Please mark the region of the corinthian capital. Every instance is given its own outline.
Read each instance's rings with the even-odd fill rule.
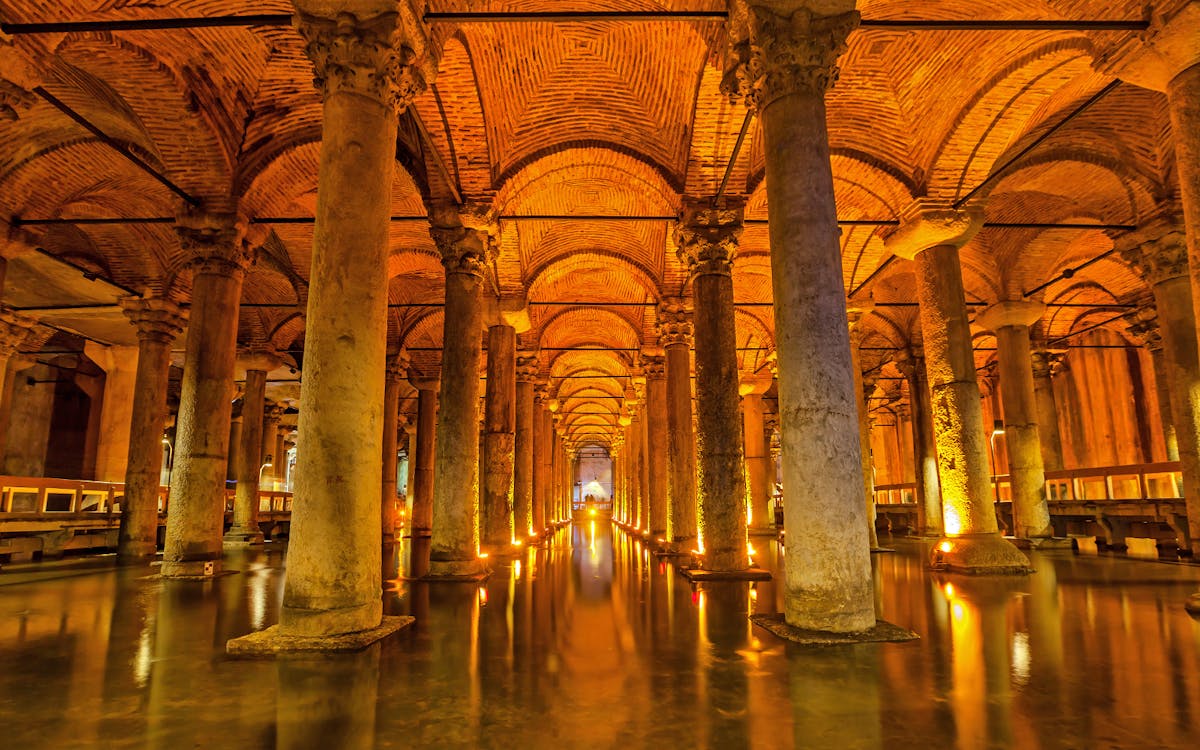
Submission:
[[[744,198],[722,198],[715,204],[707,199],[685,198],[683,211],[676,227],[674,236],[679,259],[693,275],[717,274],[730,275],[737,251],[739,238],[743,230],[743,218]]]
[[[305,41],[305,51],[315,67],[314,83],[326,98],[337,93],[350,93],[368,97],[389,108],[402,112],[426,87],[427,79],[432,79],[437,67],[425,30],[407,2],[400,2],[397,10],[361,18],[353,13],[341,12],[332,17],[301,12],[296,16],[296,27]]]
[[[255,249],[245,242],[246,226],[234,214],[188,210],[178,217],[176,228],[184,252],[196,273],[217,274],[230,276],[244,272],[253,260]]]
[[[777,99],[795,93],[822,94],[836,82],[839,74],[837,60],[846,51],[846,39],[859,23],[859,13],[855,11],[829,16],[817,15],[807,8],[798,9],[789,16],[781,16],[771,9],[748,2],[743,13],[736,15],[744,27],[730,27],[731,45],[721,89],[734,100],[742,100],[758,112]]]
[[[693,335],[693,327],[690,316],[681,301],[665,301],[657,307],[656,326],[660,346],[666,347],[677,344],[690,346]]]
[[[481,277],[493,254],[491,238],[486,230],[458,226],[454,227],[435,227],[431,228],[430,232],[442,258],[442,262],[448,273],[463,273]]]
[[[1176,278],[1188,276],[1188,251],[1185,232],[1181,225],[1168,221],[1157,221],[1135,232],[1121,237],[1116,244],[1126,262],[1151,286]]]

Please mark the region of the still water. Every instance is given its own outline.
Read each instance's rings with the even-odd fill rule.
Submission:
[[[468,747],[527,748],[1024,748],[1197,747],[1200,743],[1200,624],[1187,617],[1181,603],[1200,586],[1200,566],[1057,553],[1034,554],[1035,576],[1011,580],[940,576],[925,570],[920,546],[895,541],[896,552],[874,556],[879,603],[884,618],[920,633],[921,641],[802,649],[749,625],[746,613],[775,611],[783,597],[779,582],[709,584],[695,589],[635,541],[601,521],[560,530],[548,546],[498,564],[487,585],[393,583],[385,595],[388,612],[416,616],[415,625],[357,655],[294,661],[233,660],[222,651],[225,640],[274,623],[280,604],[284,548],[231,554],[227,566],[240,572],[204,584],[147,580],[145,570],[103,568],[30,583],[10,573],[0,576],[0,748],[273,748]],[[761,540],[757,562],[778,572],[779,548]],[[410,570],[410,549],[403,548],[389,567]]]

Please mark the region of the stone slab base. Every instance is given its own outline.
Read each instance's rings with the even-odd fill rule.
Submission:
[[[491,574],[491,570],[480,560],[470,561],[430,561],[428,571],[419,580],[427,582],[469,582],[486,580]]]
[[[1028,539],[1005,537],[1020,549],[1055,550],[1070,550],[1074,548],[1074,541],[1070,538],[1048,538]]]
[[[160,573],[157,573],[141,577],[140,580],[153,581],[177,581],[200,582],[211,581],[215,579],[240,573],[242,571],[224,569],[212,575],[181,575],[167,576]]]
[[[776,529],[769,527],[748,527],[748,535],[758,537],[773,537],[778,535],[778,531]]]
[[[787,624],[783,614],[758,614],[750,616],[750,620],[756,625],[783,639],[800,644],[814,646],[833,646],[883,642],[904,642],[918,640],[920,636],[912,631],[881,620],[877,621],[875,627],[869,630],[855,633],[840,633],[802,629]]]
[[[1028,559],[1008,540],[997,534],[982,534],[969,536],[948,537],[935,544],[931,551],[930,568],[937,571],[975,575],[1026,575],[1033,572]]]
[[[1190,596],[1185,605],[1185,610],[1192,616],[1197,619],[1200,619],[1200,593],[1197,593]]]
[[[265,544],[265,538],[263,534],[254,534],[250,533],[244,534],[226,534],[221,541],[224,548],[241,548]]]
[[[874,547],[870,549],[871,554],[894,553],[895,549],[891,548],[879,547]]]
[[[411,624],[416,618],[405,616],[383,616],[381,624],[373,629],[344,634],[315,637],[294,636],[280,632],[278,625],[227,641],[226,650],[228,654],[242,656],[283,656],[294,654],[359,651]]]
[[[694,582],[725,581],[755,581],[772,579],[771,573],[763,569],[753,568],[737,571],[715,571],[698,568],[685,569],[680,567],[679,573],[688,580]]]

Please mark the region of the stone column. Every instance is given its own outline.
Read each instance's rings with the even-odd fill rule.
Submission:
[[[85,354],[106,372],[99,424],[99,443],[97,448],[95,477],[97,481],[119,483],[124,481],[127,467],[130,433],[132,421],[132,405],[136,379],[138,346],[104,346],[88,341],[84,345]]]
[[[762,394],[771,384],[771,379],[764,381],[748,381],[742,385],[742,419],[744,452],[750,511],[748,522],[749,534],[754,535],[775,535],[772,503],[771,460],[766,435],[764,418],[765,408]]]
[[[280,359],[273,351],[249,350],[239,354],[238,365],[245,372],[245,387],[242,412],[243,424],[240,437],[241,444],[230,448],[240,453],[232,526],[223,538],[226,546],[242,546],[263,543],[264,537],[258,523],[259,505],[259,483],[263,462],[265,390],[267,373],[279,366]]]
[[[648,493],[647,498],[646,530],[651,540],[665,539],[667,523],[668,484],[669,480],[667,453],[668,443],[668,403],[665,359],[661,356],[643,356],[642,362],[646,383],[646,429],[647,441],[646,468]]]
[[[433,515],[434,475],[437,423],[438,419],[437,394],[440,385],[438,380],[424,380],[415,378],[410,371],[410,382],[417,388],[418,396],[413,487],[413,495],[410,512],[410,528],[413,537],[429,537],[432,531]]]
[[[921,533],[926,536],[939,537],[944,533],[941,491],[938,470],[938,462],[931,410],[929,402],[929,389],[923,352],[920,348],[911,347],[902,351],[897,361],[898,367],[907,380],[910,403],[913,450],[915,466],[916,499],[922,524]]]
[[[666,369],[668,485],[667,541],[670,550],[685,553],[694,548],[696,539],[696,459],[692,413],[691,368],[689,350],[693,330],[690,317],[680,301],[667,301],[657,309],[657,329],[660,345],[664,347]]]
[[[184,216],[178,229],[186,251],[193,258],[192,299],[177,427],[166,534],[161,574],[169,578],[210,578],[220,572],[225,500],[225,479],[231,414],[239,303],[243,278],[250,256],[231,215]]]
[[[734,572],[749,568],[744,479],[742,460],[739,408],[737,346],[733,301],[732,266],[742,228],[742,199],[710,200],[687,198],[675,234],[679,257],[689,271],[693,284],[696,370],[698,492],[699,498],[698,521],[704,570]]]
[[[1124,258],[1145,280],[1153,292],[1171,394],[1170,401],[1174,419],[1183,483],[1183,494],[1186,499],[1190,542],[1194,554],[1200,554],[1200,405],[1200,354],[1198,350],[1196,324],[1188,275],[1188,249],[1182,228],[1173,222],[1158,221],[1120,238],[1118,244]]]
[[[479,556],[478,420],[479,378],[483,316],[481,292],[484,272],[491,257],[491,239],[485,230],[443,224],[430,230],[441,254],[446,274],[441,388],[439,395],[440,411],[437,432],[432,535],[429,578],[473,578],[486,575],[487,569]]]
[[[1138,310],[1137,320],[1126,329],[1150,352],[1154,375],[1160,421],[1164,442],[1166,461],[1179,461],[1179,451],[1176,431],[1174,426],[1168,368],[1163,352],[1163,343],[1154,304]],[[1034,369],[1036,379],[1040,368],[1037,359],[1039,353],[1035,353]],[[1039,392],[1039,408],[1042,405]],[[1050,367],[1044,367],[1048,374]],[[1059,459],[1061,465],[1061,445]],[[1049,374],[1045,377],[1049,383]],[[1049,397],[1053,398],[1052,390]]]
[[[994,331],[997,341],[997,356],[1012,496],[1015,536],[1024,539],[1038,540],[1053,537],[1053,532],[1045,492],[1045,480],[1033,377],[1030,326],[1040,320],[1045,310],[1043,303],[1031,301],[1004,301],[990,307],[977,316],[976,324],[983,329]]]
[[[228,459],[226,463],[226,481],[236,481],[240,471],[240,450],[243,425],[242,404],[240,397],[234,401],[230,425],[229,440],[230,450]]]
[[[258,462],[254,470],[261,473],[263,480],[274,479],[283,474],[283,458],[278,455],[278,441],[277,437],[280,420],[284,411],[283,406],[264,399],[261,438],[261,444],[258,454]],[[272,465],[264,469],[262,465],[268,462]]]
[[[539,369],[539,358],[536,352],[522,351],[516,358],[514,462],[514,533],[515,539],[524,541],[535,534],[535,520],[533,511],[534,487],[534,388]]]
[[[999,533],[990,481],[988,438],[985,431],[958,251],[977,231],[982,222],[982,210],[957,211],[931,201],[918,201],[903,212],[901,226],[886,242],[887,248],[898,256],[915,260],[918,299],[942,492],[945,539],[932,551],[934,566],[952,571],[1001,574],[1029,572],[1028,560]]]
[[[535,387],[533,451],[534,466],[532,496],[533,536],[540,536],[546,531],[547,521],[547,499],[550,493],[548,488],[551,441],[550,415],[546,406],[550,399],[548,387],[544,384]]]
[[[836,60],[845,49],[845,38],[858,22],[857,12],[821,18],[802,8],[783,18],[767,8],[751,6],[746,37],[736,45],[722,88],[757,109],[763,129],[776,331],[782,474],[785,495],[786,567],[785,619],[791,626],[824,631],[864,631],[876,625],[868,537],[864,504],[853,373],[829,151],[824,95],[837,76]]]
[[[405,385],[408,366],[407,354],[402,350],[389,361],[385,373],[385,382],[383,406],[382,441],[381,518],[382,540],[384,544],[395,542],[398,519],[398,491],[397,487],[399,415],[400,394]],[[277,464],[283,460],[277,457]]]
[[[381,514],[383,401],[385,396],[389,229],[397,116],[425,86],[422,72],[417,66],[423,46],[421,32],[394,11],[363,18],[342,11],[333,18],[301,13],[297,25],[315,69],[315,81],[323,96],[322,139],[305,335],[304,380],[299,416],[295,494],[279,633],[290,637],[329,638],[358,631],[384,631],[381,598]],[[327,13],[327,3],[302,0],[299,9]]]
[[[488,327],[487,371],[483,444],[484,448],[484,468],[482,502],[480,523],[482,548],[491,554],[512,554],[514,550],[513,498],[514,476],[516,381],[516,333],[514,328],[504,323]]]
[[[1045,349],[1036,349],[1031,355],[1037,418],[1042,452],[1043,464],[1046,471],[1056,471],[1064,469],[1063,453],[1056,401],[1052,379],[1061,365],[1063,353],[1050,351]],[[1160,402],[1160,408],[1166,410],[1162,415],[1169,417],[1169,398]],[[1160,400],[1167,396],[1165,380],[1159,384]],[[1168,446],[1174,442],[1173,428]],[[1156,360],[1156,378],[1160,369],[1157,364],[1161,360]],[[1166,436],[1166,425],[1164,425],[1164,436]],[[1161,344],[1157,349],[1161,354]]]
[[[862,318],[870,313],[873,307],[860,305],[847,312],[850,336],[851,369],[856,397],[856,408],[860,454],[860,472],[863,491],[869,547],[873,550],[880,548],[875,524],[876,514],[874,495],[874,481],[873,460],[871,446],[871,427],[870,398],[875,389],[876,377],[864,378],[859,357],[859,349],[866,332],[861,324]]]
[[[165,299],[128,297],[120,300],[123,311],[137,329],[139,349],[131,415],[130,439],[117,555],[120,563],[143,562],[153,558],[157,550],[159,482],[163,456],[163,433],[166,416],[171,346],[184,327],[185,317],[176,304]]]
[[[639,399],[638,410],[632,414],[629,429],[630,438],[631,500],[631,523],[638,532],[644,531],[647,523],[646,508],[645,442],[644,438],[645,430],[644,424],[645,414]]]

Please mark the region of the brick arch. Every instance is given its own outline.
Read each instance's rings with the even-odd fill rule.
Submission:
[[[565,307],[546,317],[537,328],[538,341],[541,346],[586,346],[591,345],[640,348],[642,341],[642,332],[625,317],[608,309],[592,307]]]
[[[1093,147],[1063,146],[1039,149],[1010,168],[980,194],[986,197],[998,197],[1007,192],[1036,191],[1067,196],[1075,203],[1101,197],[1111,204],[1122,203],[1123,211],[1105,213],[1102,206],[1097,207],[1093,218],[1104,223],[1136,222],[1156,212],[1170,189],[1142,164],[1100,152]],[[1074,180],[1058,180],[1060,169],[1070,167],[1082,182]],[[1073,190],[1074,184],[1086,184],[1090,188],[1086,191]],[[1047,175],[1052,169],[1056,175],[1048,181]]]

